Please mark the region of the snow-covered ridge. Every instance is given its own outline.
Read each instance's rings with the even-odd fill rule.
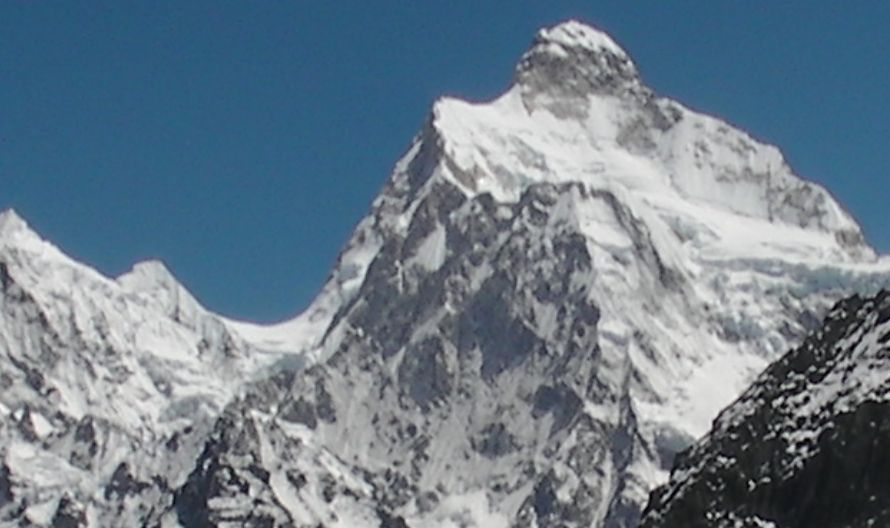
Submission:
[[[49,298],[73,296],[76,290],[78,296],[97,294],[125,297],[192,328],[205,324],[214,325],[230,330],[255,348],[276,353],[300,354],[309,348],[310,327],[319,325],[317,318],[299,317],[279,324],[263,325],[227,319],[209,311],[181,284],[162,261],[152,260],[136,263],[131,270],[115,278],[106,277],[95,270],[72,259],[57,247],[43,239],[13,208],[0,212],[0,254],[6,258],[5,263],[21,284],[34,289],[35,296],[45,295]]]

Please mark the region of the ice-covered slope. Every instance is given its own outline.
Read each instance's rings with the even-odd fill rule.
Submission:
[[[787,528],[818,526],[827,528],[885,526],[890,522],[890,406],[890,294],[885,290],[873,298],[851,297],[834,307],[821,328],[806,339],[803,344],[770,366],[732,406],[720,414],[708,436],[679,458],[669,483],[652,494],[643,528],[725,528],[741,526]]]
[[[541,31],[516,68],[515,81],[502,97],[482,105],[442,98],[349,240],[320,295],[300,318],[267,328],[224,320],[206,312],[158,265],[144,265],[115,282],[73,263],[25,230],[3,229],[4,292],[2,309],[5,363],[17,389],[3,392],[5,464],[0,470],[0,497],[8,486],[12,499],[0,507],[4,519],[82,511],[91,524],[214,526],[632,526],[651,487],[664,481],[674,453],[705,432],[719,409],[734,399],[759,370],[806,334],[834,301],[852,291],[871,291],[888,282],[890,266],[876,259],[857,226],[824,189],[792,175],[779,151],[720,121],[658,96],[645,86],[628,56],[607,35],[575,21]],[[85,401],[98,438],[91,463],[77,467],[72,450],[83,418],[68,401]],[[63,469],[66,482],[25,474],[28,460]],[[31,406],[54,428],[48,440],[27,436],[22,417],[43,424]],[[34,369],[46,372],[62,396],[28,386]],[[82,490],[66,497],[68,483],[89,473]],[[3,224],[22,224],[7,214]]]

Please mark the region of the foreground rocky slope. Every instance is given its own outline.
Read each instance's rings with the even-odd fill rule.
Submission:
[[[887,262],[877,260],[853,221],[823,188],[794,176],[777,150],[720,121],[658,96],[644,85],[631,59],[607,35],[572,21],[540,32],[517,66],[514,83],[502,97],[483,105],[442,98],[353,235],[319,296],[302,316],[269,328],[224,320],[204,310],[156,263],[112,281],[70,260],[31,232],[11,213],[4,214],[0,259],[5,268],[0,327],[4,391],[1,395],[0,523],[153,526],[518,526],[635,526],[649,490],[666,480],[673,455],[704,433],[719,410],[738,396],[755,374],[817,325],[827,308],[850,291],[875,291],[890,278]]]
[[[823,327],[806,339],[802,345],[769,367],[733,405],[719,415],[710,434],[678,459],[669,483],[653,493],[642,528],[749,527],[784,528],[818,526],[827,528],[881,526],[890,525],[890,354],[890,293],[884,291],[872,298],[852,297],[834,306]]]

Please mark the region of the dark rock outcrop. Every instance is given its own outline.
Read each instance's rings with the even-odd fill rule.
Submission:
[[[853,528],[890,525],[890,324],[890,293],[885,291],[872,298],[853,297],[836,305],[820,330],[809,337],[804,344],[769,367],[746,393],[716,420],[714,430],[700,443],[678,457],[670,483],[652,493],[641,528],[715,528],[750,527],[801,528],[816,526],[827,528]]]

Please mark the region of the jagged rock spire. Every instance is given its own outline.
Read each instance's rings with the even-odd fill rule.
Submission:
[[[557,99],[585,97],[589,94],[619,94],[641,88],[641,83],[636,67],[625,51],[607,34],[590,26],[574,20],[572,20],[538,31],[531,47],[521,58],[516,69],[516,81],[526,94],[533,96],[545,95]]]

